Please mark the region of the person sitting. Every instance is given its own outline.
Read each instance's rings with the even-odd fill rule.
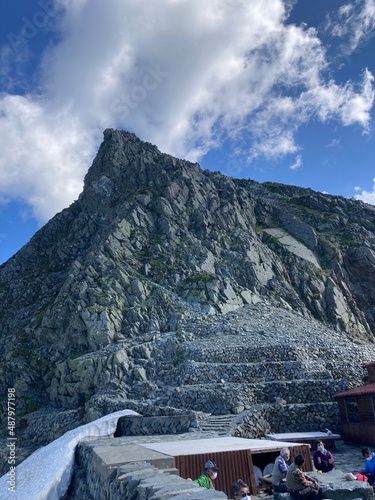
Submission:
[[[294,463],[289,466],[286,478],[286,485],[292,499],[297,500],[316,500],[322,498],[322,493],[318,482],[306,474],[301,468],[305,460],[302,454],[295,457]]]
[[[232,486],[232,492],[234,500],[242,500],[244,499],[251,500],[251,496],[249,494],[249,487],[242,479],[238,479]]]
[[[272,472],[272,483],[273,491],[276,492],[282,493],[287,491],[285,480],[288,469],[288,464],[286,463],[290,457],[290,453],[288,448],[282,448],[280,452],[279,456],[276,458]]]
[[[325,449],[324,443],[321,439],[316,441],[317,449],[313,455],[313,460],[315,468],[319,471],[325,473],[331,471],[335,467],[334,460],[332,453]]]
[[[366,459],[365,466],[361,471],[361,473],[367,477],[368,479],[369,484],[374,487],[375,477],[375,453],[371,451],[370,447],[365,447],[361,449],[362,456]]]
[[[215,489],[215,486],[214,481],[217,477],[217,472],[218,474],[219,469],[213,461],[209,460],[205,464],[203,473],[196,479],[192,481],[196,483],[200,486],[207,489]]]

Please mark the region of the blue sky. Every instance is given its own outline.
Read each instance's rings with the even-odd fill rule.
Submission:
[[[374,170],[375,0],[313,0],[113,0],[11,0],[0,20],[0,146],[0,263],[8,259],[32,237],[50,218],[77,199],[82,189],[84,176],[92,162],[107,127],[131,130],[142,139],[157,145],[161,151],[199,163],[204,167],[230,176],[297,185],[328,193],[357,198],[375,204]]]

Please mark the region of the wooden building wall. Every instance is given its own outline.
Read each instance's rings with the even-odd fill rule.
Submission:
[[[369,364],[371,365],[367,365],[368,379],[369,382],[371,383],[375,382],[375,364]]]
[[[252,453],[250,449],[244,450],[227,451],[202,454],[186,455],[174,456],[175,466],[179,471],[180,477],[195,479],[203,472],[203,467],[207,460],[213,460],[220,468],[217,479],[215,481],[216,489],[220,491],[224,491],[229,498],[232,498],[231,486],[239,479],[243,480],[249,485],[251,494],[256,495],[257,491],[253,465],[258,466],[262,471],[266,465],[274,462],[280,451]],[[289,447],[291,455],[291,462],[299,454],[303,455],[305,459],[304,470],[309,471],[313,469],[309,445],[298,445]]]
[[[359,445],[375,446],[375,410],[372,399],[374,395],[362,395],[356,397],[340,398],[337,400],[342,424],[344,442],[348,444]],[[347,406],[348,401],[353,401],[356,400],[358,411],[358,421],[351,421],[348,419]]]

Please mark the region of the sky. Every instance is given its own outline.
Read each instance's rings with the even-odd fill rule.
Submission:
[[[375,54],[375,0],[111,0],[13,0],[8,2],[0,21],[0,264],[9,259],[51,218],[76,200],[83,188],[83,179],[95,156],[106,128],[129,130],[142,139],[157,145],[161,151],[199,164],[203,167],[232,177],[291,184],[375,204],[374,138]]]

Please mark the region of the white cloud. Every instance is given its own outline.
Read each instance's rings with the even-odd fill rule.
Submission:
[[[338,9],[337,18],[333,20],[329,19],[327,27],[333,36],[339,37],[343,39],[343,44],[342,48],[345,54],[351,54],[359,47],[367,42],[370,38],[374,36],[375,24],[375,0],[354,0],[353,2],[343,5]]]
[[[75,199],[78,193],[82,190],[83,180],[87,165],[92,155],[92,143],[85,143],[85,129],[79,129],[79,123],[75,124],[70,115],[69,110],[60,109],[58,114],[52,114],[44,104],[35,100],[31,100],[27,97],[5,95],[0,102],[0,133],[3,154],[0,163],[0,181],[1,193],[5,200],[16,199],[23,199],[33,207],[35,217],[40,221],[44,221],[66,206]]]
[[[284,24],[291,4],[280,0],[156,0],[90,0],[57,0],[63,12],[51,19],[60,29],[60,39],[46,48],[39,67],[38,88],[21,96],[0,95],[0,131],[2,155],[0,162],[0,196],[21,197],[32,205],[36,215],[42,222],[72,202],[82,190],[82,179],[97,150],[103,129],[109,127],[131,130],[144,139],[158,145],[162,151],[195,161],[217,144],[223,136],[241,139],[246,146],[248,158],[276,158],[299,151],[296,134],[300,126],[314,118],[322,121],[335,120],[343,125],[359,124],[367,131],[374,97],[373,77],[367,69],[358,88],[351,84],[341,85],[324,79],[327,66],[325,51],[315,30]]]
[[[338,139],[333,139],[324,147],[329,148],[340,148],[341,146],[341,141]]]
[[[373,189],[372,191],[368,191],[364,190],[358,186],[355,187],[354,190],[359,193],[354,196],[355,199],[360,200],[369,204],[375,205],[375,179],[373,179]]]
[[[291,170],[297,170],[301,167],[303,163],[301,155],[297,155],[295,159],[295,162],[288,168]]]
[[[301,103],[303,109],[308,110],[312,113],[316,113],[320,120],[324,122],[330,119],[335,119],[345,126],[352,125],[356,123],[361,125],[365,131],[368,131],[371,117],[370,114],[374,101],[374,89],[373,87],[374,77],[368,69],[364,69],[362,81],[358,85],[358,92],[350,81],[345,86],[340,86],[331,80],[326,84],[321,83],[320,85],[313,86],[301,95]]]

